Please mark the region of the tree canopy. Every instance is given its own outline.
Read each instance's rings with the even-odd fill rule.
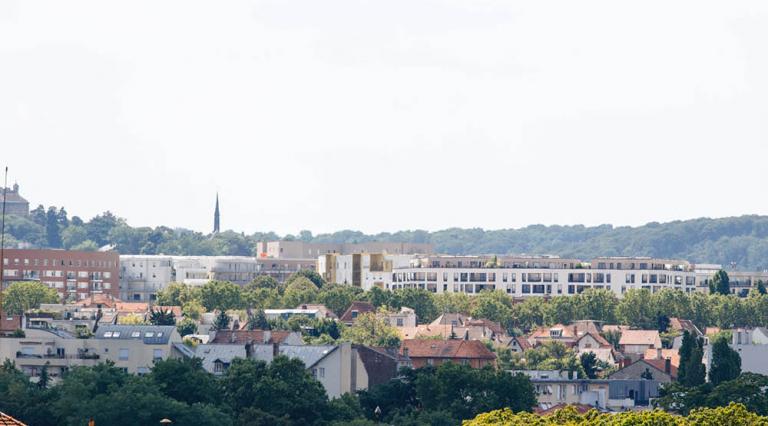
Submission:
[[[19,315],[24,313],[30,310],[39,308],[42,303],[58,303],[60,298],[56,289],[50,288],[45,284],[35,281],[24,281],[11,283],[7,289],[3,291],[3,310],[6,312]]]

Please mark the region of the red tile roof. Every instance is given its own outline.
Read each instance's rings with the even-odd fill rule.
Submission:
[[[110,295],[106,294],[95,294],[84,299],[76,302],[74,304],[79,306],[88,307],[97,307],[97,305],[103,305],[103,307],[114,308],[116,304],[121,303],[121,299],[117,299]]]
[[[0,426],[25,426],[27,425],[18,420],[8,415],[1,412],[0,413]]]
[[[149,305],[147,303],[139,302],[122,302],[118,301],[116,304],[116,309],[121,313],[129,313],[140,314],[147,313],[149,309]]]
[[[496,359],[495,354],[488,349],[481,341],[473,340],[469,341],[465,340],[433,340],[411,339],[402,341],[401,353],[405,354],[406,349],[410,358],[437,358],[460,359]]]
[[[174,315],[177,320],[180,320],[182,316],[182,310],[181,306],[166,306],[156,305],[151,308],[154,311],[169,311],[173,312]]]
[[[667,359],[644,359],[637,362],[644,362],[652,366],[658,370],[667,374],[665,368],[666,370],[666,365]],[[678,368],[671,364],[670,367],[670,375],[673,380],[677,378],[677,374]]]

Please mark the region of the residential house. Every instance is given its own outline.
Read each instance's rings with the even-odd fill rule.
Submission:
[[[338,317],[333,311],[322,304],[303,304],[296,307],[296,309],[302,309],[306,310],[311,309],[318,311],[318,318],[334,319],[338,319]]]
[[[662,344],[658,330],[626,330],[622,332],[619,342],[620,351],[625,355],[639,357],[645,354],[648,349],[657,349],[662,348]]]
[[[622,411],[638,406],[647,406],[651,398],[658,397],[660,381],[652,380],[635,380],[603,379],[593,380],[578,378],[575,373],[564,371],[532,370],[528,371],[511,371],[512,374],[521,373],[528,376],[535,388],[539,405],[535,411],[539,412],[550,410],[556,406],[580,404],[601,410]]]
[[[379,313],[378,316],[382,318],[388,325],[399,328],[412,328],[417,326],[417,317],[413,308],[401,307],[399,311],[393,312]]]
[[[149,373],[155,359],[165,359],[176,356],[172,345],[181,343],[181,338],[174,326],[138,326],[106,325],[98,328],[94,338],[81,339],[64,330],[52,329],[39,329],[29,328],[25,329],[26,336],[22,338],[0,338],[0,362],[6,359],[13,361],[26,374],[34,378],[38,377],[43,366],[47,364],[49,375],[55,380],[65,371],[74,366],[92,366],[101,362],[110,361],[114,362],[116,367],[121,368],[130,373],[139,374]]]
[[[431,340],[411,339],[402,341],[401,354],[410,358],[414,368],[420,368],[426,366],[437,366],[447,361],[470,366],[474,368],[481,368],[487,365],[496,365],[496,355],[488,349],[483,342],[475,340]]]
[[[465,322],[469,320],[469,316],[459,313],[444,313],[434,320],[430,325],[445,325],[460,326],[464,326]]]
[[[604,338],[600,335],[600,329],[594,321],[585,320],[583,321],[575,321],[569,325],[558,324],[548,327],[542,327],[534,331],[528,338],[529,342],[534,346],[553,341],[562,343],[566,346],[581,351],[587,349],[610,348],[611,344]]]
[[[241,340],[234,343],[211,343],[197,346],[192,353],[187,353],[186,356],[202,358],[203,368],[216,375],[223,375],[236,358],[261,360],[270,363],[276,356],[280,355],[301,360],[309,371],[324,387],[329,397],[336,398],[346,393],[353,393],[390,380],[395,376],[401,364],[401,358],[395,353],[382,349],[344,343],[336,345],[296,345],[275,343],[267,344],[258,343],[246,344]]]
[[[677,367],[673,366],[670,359],[641,359],[611,374],[608,379],[631,380],[643,380],[641,379],[654,380],[663,383],[668,383],[677,380]]]
[[[505,347],[509,349],[512,352],[517,353],[521,353],[531,348],[531,346],[528,340],[521,336],[516,336],[508,336],[502,341],[505,342]]]
[[[340,320],[343,323],[347,325],[352,325],[360,315],[367,313],[375,313],[376,309],[371,303],[362,301],[354,301],[341,317]]]
[[[761,327],[750,329],[741,328],[732,330],[732,340],[729,346],[738,353],[741,359],[741,371],[745,372],[768,375],[768,364],[765,359],[768,359],[768,329]],[[709,338],[705,338],[704,353],[704,361],[708,373],[711,366],[712,358],[712,345]]]
[[[672,349],[678,349],[682,346],[683,334],[686,331],[695,338],[703,337],[703,334],[693,322],[694,321],[672,317],[669,324],[667,331],[671,331],[680,334],[673,339],[672,344]]]
[[[564,371],[556,371],[527,370],[523,371],[512,371],[511,374],[523,374],[529,377],[534,387],[538,402],[538,409],[546,410],[558,405],[581,404],[603,409],[608,405],[609,389],[609,384],[607,380],[591,380],[578,378],[575,373]]]

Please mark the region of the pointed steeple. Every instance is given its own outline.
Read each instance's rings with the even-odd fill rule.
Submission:
[[[216,194],[216,199],[214,217],[214,226],[213,233],[219,233],[220,231],[220,217],[219,202],[218,191]]]

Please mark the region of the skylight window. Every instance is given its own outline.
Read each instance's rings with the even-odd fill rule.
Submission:
[[[107,338],[111,338],[113,333],[110,331],[106,331],[108,332],[104,332],[103,337]]]
[[[141,333],[138,331],[133,331],[131,334],[132,339],[133,338],[137,338],[140,337]]]
[[[144,336],[145,338],[149,338],[154,337],[154,332],[146,332]]]

